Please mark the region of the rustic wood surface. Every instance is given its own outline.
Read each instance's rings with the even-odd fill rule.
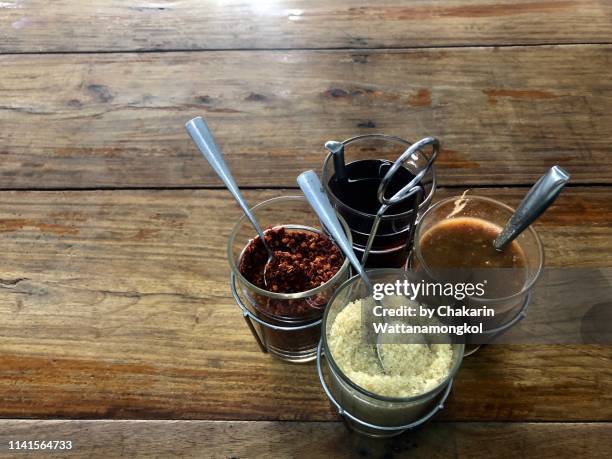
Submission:
[[[228,291],[225,243],[238,210],[184,132],[183,123],[197,114],[206,117],[250,202],[295,191],[295,174],[310,167],[320,171],[324,141],[379,131],[413,140],[429,134],[441,138],[443,147],[436,165],[441,189],[436,199],[468,189],[516,205],[534,180],[555,163],[572,173],[572,183],[557,203],[536,225],[546,248],[547,266],[600,268],[605,282],[612,256],[612,2],[606,0],[395,0],[349,1],[152,1],[0,0],[0,337],[0,457],[15,457],[7,448],[9,440],[74,439],[73,457],[612,457],[612,346],[488,346],[464,362],[444,411],[428,426],[390,441],[371,441],[346,432],[322,392],[313,365],[290,366],[260,353]],[[39,457],[37,453],[19,452],[18,457]]]
[[[337,420],[319,385],[313,365],[291,366],[260,353],[229,293],[225,243],[239,210],[224,190],[112,191],[84,192],[5,192],[0,195],[0,234],[4,262],[0,277],[0,334],[3,338],[0,365],[1,416],[23,418],[87,418],[268,420]],[[612,420],[612,347],[601,346],[489,346],[465,361],[441,420],[518,421]],[[560,200],[537,224],[548,253],[548,266],[607,266],[612,256],[612,204],[607,188],[579,187],[565,190]],[[526,188],[472,190],[517,205]],[[246,197],[252,204],[285,191],[246,191]],[[436,198],[462,193],[463,189],[441,190]]]
[[[472,0],[400,1],[396,0],[350,1],[301,0],[297,1],[243,1],[205,2],[197,0],[171,1],[167,0],[155,1],[130,0],[118,1],[90,0],[83,2],[76,0],[4,0],[0,5],[1,52],[51,52],[250,48],[325,48],[348,47],[352,48],[475,45],[489,44],[586,43],[612,42],[612,6],[608,0]]]
[[[0,444],[6,444],[12,439],[28,438],[45,439],[69,439],[74,443],[71,452],[44,453],[44,457],[153,457],[267,458],[271,457],[340,458],[364,457],[373,458],[435,458],[458,457],[483,458],[507,458],[610,457],[612,453],[612,427],[609,423],[568,424],[532,423],[432,423],[425,428],[388,440],[374,440],[347,433],[343,424],[324,422],[248,422],[178,421],[0,421]],[[0,458],[41,456],[21,452],[16,456],[0,450]]]
[[[199,187],[220,184],[184,131],[184,122],[196,115],[206,116],[240,185],[254,186],[295,186],[295,175],[308,168],[320,169],[325,152],[321,145],[330,138],[341,140],[360,133],[383,132],[414,140],[432,134],[443,140],[443,150],[437,162],[440,183],[450,185],[530,184],[553,163],[560,163],[572,173],[572,183],[612,183],[612,79],[604,77],[612,66],[612,46],[529,47],[367,51],[290,51],[133,54],[15,55],[0,56],[2,75],[0,82],[0,188]]]

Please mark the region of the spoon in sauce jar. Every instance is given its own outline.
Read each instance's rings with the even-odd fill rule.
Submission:
[[[497,236],[493,242],[493,246],[497,251],[501,251],[517,237],[547,209],[556,199],[564,186],[569,180],[570,174],[556,164],[534,184],[507,223],[501,233]]]

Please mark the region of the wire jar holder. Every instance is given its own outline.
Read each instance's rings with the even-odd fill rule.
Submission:
[[[244,319],[259,347],[262,353],[266,353],[270,352],[278,355],[279,357],[284,358],[285,356],[270,348],[266,338],[266,333],[258,333],[255,326],[261,326],[276,332],[286,333],[297,333],[307,331],[316,331],[320,326],[322,322],[322,318],[305,324],[292,326],[278,325],[258,317],[254,312],[249,309],[240,296],[237,289],[235,276],[233,272],[230,275],[230,288],[234,299],[241,310]],[[307,355],[298,361],[306,361],[313,360],[316,356],[313,352],[312,355]]]
[[[324,283],[310,290],[292,293],[283,293],[270,291],[250,282],[241,269],[247,247],[252,243],[253,231],[249,221],[243,214],[236,222],[228,239],[228,260],[231,268],[230,289],[260,349],[282,360],[297,363],[312,361],[316,358],[316,347],[320,338],[320,319],[323,314],[325,303],[335,290],[349,275],[349,262],[345,260],[335,274]],[[320,234],[324,231],[316,214],[303,196],[279,196],[256,204],[251,210],[262,227],[267,228],[283,228],[287,231],[294,231],[302,233]],[[345,221],[340,221],[349,238],[349,228]]]
[[[374,431],[381,431],[381,436],[390,435],[397,435],[405,431],[419,426],[430,420],[434,416],[443,408],[452,388],[453,378],[449,381],[441,397],[427,413],[416,420],[406,424],[394,426],[384,426],[371,423],[359,418],[343,408],[333,395],[325,380],[321,363],[324,355],[322,348],[323,340],[318,344],[316,360],[317,370],[320,383],[326,395],[341,417],[348,429],[352,428],[348,422],[349,420],[364,428]]]
[[[508,331],[526,317],[529,304],[532,296],[532,292],[528,292],[517,314],[505,323],[489,330],[485,330],[479,335],[487,338],[478,341],[484,341],[484,342],[474,343],[470,344],[466,343],[466,349],[463,357],[466,357],[472,355],[478,351],[482,345],[488,344],[494,341],[495,339]]]

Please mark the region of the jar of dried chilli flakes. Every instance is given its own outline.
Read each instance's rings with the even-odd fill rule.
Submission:
[[[264,270],[268,257],[267,252],[246,217],[242,215],[233,227],[228,244],[228,256],[231,269],[231,285],[234,297],[241,308],[246,321],[263,351],[268,352],[284,360],[294,362],[306,362],[314,359],[320,336],[321,319],[327,303],[336,289],[349,277],[349,265],[331,239],[326,236],[317,217],[304,197],[296,196],[281,196],[264,201],[254,206],[252,212],[266,235],[266,240],[276,254],[273,262]],[[340,219],[349,240],[351,236],[347,223]]]

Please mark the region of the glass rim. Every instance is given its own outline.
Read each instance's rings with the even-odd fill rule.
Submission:
[[[319,293],[329,287],[331,283],[336,282],[345,274],[349,267],[350,263],[347,257],[343,253],[344,261],[337,273],[325,283],[313,289],[301,292],[291,293],[282,293],[272,292],[263,289],[253,284],[241,274],[233,255],[233,245],[240,227],[248,219],[243,212],[234,225],[228,239],[227,250],[227,254],[230,266],[232,270],[240,281],[257,294],[271,298],[285,300],[303,299]],[[254,213],[257,209],[279,201],[299,201],[307,203],[306,198],[302,196],[291,195],[287,196],[278,196],[260,202],[250,208]],[[341,215],[337,215],[339,220],[343,227],[350,245],[352,246],[352,239],[348,225]],[[298,226],[297,224],[288,225],[276,225],[285,227]],[[326,235],[336,247],[338,246],[331,237]],[[305,227],[308,225],[300,225]]]
[[[429,215],[437,209],[442,206],[457,199],[470,199],[487,202],[498,206],[514,214],[515,210],[510,206],[502,202],[492,198],[476,195],[466,195],[464,196],[458,195],[445,198],[429,207],[417,221],[414,238],[413,249],[415,255],[425,271],[431,278],[435,279],[426,263],[423,259],[419,243],[421,228],[421,222]],[[534,276],[527,282],[523,286],[520,291],[505,297],[493,298],[477,297],[477,301],[485,301],[494,303],[503,302],[514,299],[522,295],[531,290],[541,275],[544,264],[544,252],[543,245],[539,236],[531,224],[523,233],[527,232],[531,233],[536,243],[537,250],[539,257],[539,262]]]
[[[327,166],[332,159],[333,155],[329,152],[324,161],[322,171],[323,185],[327,194],[331,196],[351,212],[359,216],[367,218],[374,219],[376,215],[360,211],[352,207],[347,205],[335,195],[329,186],[329,181],[326,177],[325,171]],[[403,144],[408,147],[414,143],[396,136],[392,136],[379,133],[365,134],[350,138],[341,142],[345,146],[357,141],[368,138],[374,138],[386,140]],[[418,206],[418,211],[420,211],[429,205],[435,192],[437,183],[437,178],[435,164],[431,168],[431,188],[429,192]],[[404,212],[393,214],[387,214],[383,215],[382,220],[388,220],[406,217],[414,211],[411,209]],[[426,161],[429,160],[429,156],[419,149],[417,152],[424,157]]]
[[[323,349],[327,358],[330,368],[339,375],[341,380],[357,391],[369,397],[380,401],[397,403],[400,402],[413,402],[431,398],[441,391],[455,376],[463,360],[465,345],[464,343],[452,343],[453,348],[453,362],[447,375],[433,388],[425,392],[413,396],[403,397],[396,397],[386,396],[372,392],[364,388],[353,381],[342,371],[335,361],[333,354],[329,348],[327,341],[327,327],[329,312],[333,303],[341,292],[362,278],[358,275],[354,275],[341,284],[333,294],[329,300],[322,319],[321,328],[321,337],[323,344]],[[374,268],[365,271],[369,274],[372,273],[386,273],[401,272],[405,274],[410,274],[410,272],[399,268]],[[458,356],[454,355],[455,352],[459,352]]]

